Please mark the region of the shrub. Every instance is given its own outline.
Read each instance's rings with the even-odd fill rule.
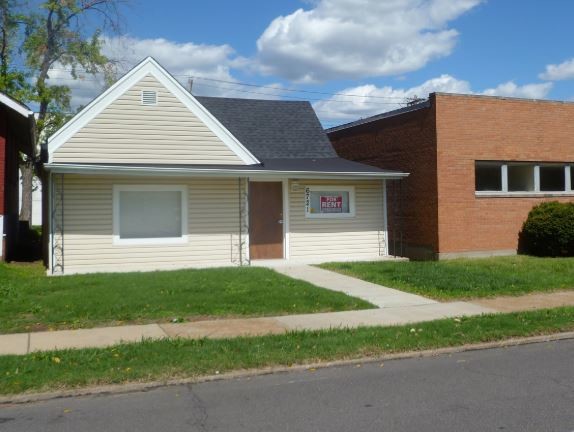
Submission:
[[[519,238],[519,252],[537,256],[547,256],[551,257],[566,256],[574,256],[574,203],[545,202],[533,207],[523,225]]]

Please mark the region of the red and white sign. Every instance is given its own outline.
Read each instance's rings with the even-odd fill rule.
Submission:
[[[329,196],[322,195],[320,198],[320,213],[342,213],[343,209],[343,197],[340,195],[327,195]]]

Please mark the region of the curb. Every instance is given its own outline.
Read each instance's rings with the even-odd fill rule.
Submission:
[[[282,373],[339,366],[353,365],[367,363],[414,358],[425,358],[471,351],[501,348],[563,340],[574,339],[574,331],[554,334],[508,339],[497,341],[420,351],[412,351],[351,359],[301,364],[290,366],[280,366],[234,371],[220,374],[168,380],[107,385],[39,393],[27,393],[8,396],[0,396],[0,405],[22,404],[74,397],[85,396],[98,396],[150,391],[160,387],[210,382],[259,376],[277,373]]]

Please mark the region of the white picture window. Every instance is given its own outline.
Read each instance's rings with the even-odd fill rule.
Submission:
[[[187,190],[184,186],[119,185],[114,187],[114,243],[119,244],[146,244],[179,243],[186,242],[187,210]]]
[[[355,214],[355,206],[354,187],[338,186],[309,186],[305,188],[305,213],[307,218],[338,218],[353,217]]]

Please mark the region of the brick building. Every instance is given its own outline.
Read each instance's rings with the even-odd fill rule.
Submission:
[[[33,150],[35,129],[33,112],[25,106],[0,92],[0,232],[3,236],[0,251],[0,260],[9,260],[13,258],[16,250],[16,243],[18,238],[19,220],[19,152],[31,155]]]
[[[342,157],[376,166],[411,173],[401,186],[389,189],[389,204],[400,201],[401,217],[391,211],[389,223],[392,238],[402,237],[402,249],[394,252],[413,258],[439,259],[466,256],[513,254],[517,251],[519,231],[530,209],[544,200],[574,201],[574,103],[484,96],[432,93],[427,101],[397,110],[328,129],[328,134],[338,154]]]

